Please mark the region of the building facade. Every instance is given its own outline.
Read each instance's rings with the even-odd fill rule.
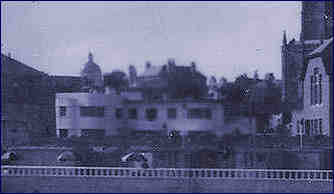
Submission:
[[[186,66],[176,65],[176,64],[174,59],[169,59],[166,65],[153,65],[149,62],[147,62],[144,72],[137,75],[136,70],[134,66],[129,67],[130,82],[130,86],[142,89],[146,91],[144,92],[145,98],[149,98],[154,100],[166,98],[171,99],[193,98],[197,99],[202,98],[207,96],[208,92],[206,81],[206,77],[200,72],[196,68],[196,64],[193,62],[191,62],[190,66]]]
[[[28,143],[41,137],[54,135],[55,124],[54,105],[54,99],[51,80],[47,74],[36,70],[14,59],[2,54],[1,57],[1,94],[2,98],[1,123],[2,145],[9,146],[20,145]]]
[[[193,132],[209,132],[217,134],[224,133],[224,109],[222,104],[212,100],[198,100],[158,101],[132,100],[124,95],[118,95],[114,93],[108,94],[76,93],[58,93],[56,96],[56,113],[57,137],[84,136],[110,136],[120,134],[124,130],[128,129],[139,132],[150,132],[177,131],[183,135]],[[232,132],[226,129],[225,132]]]
[[[306,63],[305,57],[322,44],[324,40],[330,38],[333,33],[332,26],[333,14],[332,1],[302,1],[302,13],[301,17],[302,21],[301,32],[299,42],[293,38],[290,42],[287,41],[286,33],[284,32],[281,50],[282,75],[283,87],[282,97],[284,102],[287,104],[288,111],[302,108],[303,104],[303,94],[302,71]]]
[[[145,72],[137,77],[134,66],[130,66],[130,87],[125,90],[118,91],[111,85],[106,82],[104,86],[103,91],[99,89],[101,70],[97,64],[92,65],[92,54],[90,54],[88,65],[86,63],[84,71],[86,73],[81,75],[83,80],[92,80],[84,83],[92,83],[84,85],[86,89],[81,92],[58,93],[56,96],[56,129],[58,137],[85,136],[94,136],[99,137],[116,135],[129,130],[139,133],[146,133],[176,131],[182,135],[190,133],[202,132],[213,133],[219,135],[226,133],[232,133],[238,126],[228,123],[225,125],[224,113],[225,105],[220,101],[212,99],[202,98],[197,98],[194,96],[182,96],[175,97],[174,94],[183,89],[198,89],[196,86],[202,89],[206,87],[206,79],[201,73],[196,70],[195,63],[189,67],[181,66],[176,66],[174,61],[169,61],[168,65],[164,66],[153,66],[148,62]],[[244,134],[250,133],[255,130],[250,127],[246,127],[239,129]],[[180,85],[176,83],[189,77],[191,79]],[[166,88],[167,92],[163,92]]]
[[[320,135],[333,136],[333,81],[332,77],[333,55],[333,38],[325,40],[323,44],[308,56],[308,62],[304,69],[302,74],[303,78],[303,91],[304,97],[302,109],[294,111],[292,115],[292,122],[294,126],[292,132],[293,135],[300,135],[313,136]]]
[[[88,136],[101,137],[114,135],[118,129],[123,127],[122,125],[122,121],[118,120],[114,113],[117,108],[122,102],[122,98],[119,96],[111,94],[106,95],[104,94],[80,93],[57,93],[56,96],[56,113],[57,137],[84,136]]]

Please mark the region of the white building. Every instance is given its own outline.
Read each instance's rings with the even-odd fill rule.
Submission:
[[[122,122],[116,119],[114,115],[114,111],[122,102],[122,97],[114,94],[103,94],[81,93],[60,93],[56,95],[56,117],[57,137],[84,136],[108,136],[112,135],[116,133],[118,129],[122,127]]]
[[[98,65],[94,63],[92,54],[89,54],[89,62],[85,64],[82,75],[84,83],[84,93],[60,93],[56,94],[56,128],[58,137],[85,136],[92,136],[99,137],[116,135],[125,130],[135,131],[140,133],[166,131],[177,131],[183,135],[193,132],[210,132],[219,135],[226,133],[231,133],[236,127],[230,124],[224,125],[224,108],[223,104],[214,99],[197,100],[193,99],[171,100],[166,99],[146,100],[144,99],[140,88],[132,89],[118,93],[111,89],[112,86],[105,85],[105,88],[101,89],[101,71]],[[246,132],[252,130],[247,127]]]

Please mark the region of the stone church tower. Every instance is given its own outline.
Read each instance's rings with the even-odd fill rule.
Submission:
[[[286,33],[283,34],[283,40],[281,48],[282,77],[283,85],[283,90],[282,94],[283,100],[292,110],[302,108],[303,100],[303,85],[301,79],[301,71],[306,62],[305,57],[312,51],[322,44],[323,40],[332,37],[333,32],[332,29],[332,18],[333,12],[332,5],[332,1],[302,1],[302,15],[301,13],[302,20],[301,32],[299,42],[293,38],[288,43]]]

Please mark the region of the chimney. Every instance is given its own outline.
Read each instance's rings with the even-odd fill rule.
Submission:
[[[151,63],[152,62],[148,61],[146,63],[146,69],[149,69],[151,67]]]
[[[173,67],[175,66],[175,60],[171,58],[167,60],[169,61],[167,63],[168,69],[168,71],[171,72],[173,71]]]
[[[195,62],[191,62],[191,69],[192,73],[196,72],[196,63]]]
[[[171,59],[168,59],[168,64],[169,66],[174,65],[175,67],[175,60],[173,58],[169,58]]]

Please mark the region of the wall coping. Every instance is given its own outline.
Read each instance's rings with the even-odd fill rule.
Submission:
[[[65,176],[76,177],[103,177],[126,178],[132,177],[141,178],[170,178],[213,179],[244,179],[251,180],[255,179],[260,180],[288,180],[328,181],[333,182],[333,170],[308,170],[280,169],[203,169],[197,169],[191,168],[187,169],[181,168],[153,168],[149,169],[113,167],[81,167],[59,166],[1,166],[1,176],[52,176],[61,177]]]

